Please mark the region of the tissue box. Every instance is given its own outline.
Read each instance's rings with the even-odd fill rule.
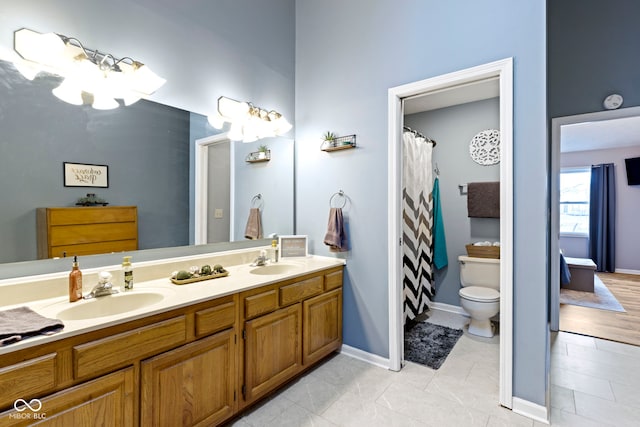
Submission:
[[[467,255],[471,257],[486,258],[491,258],[500,259],[500,246],[475,246],[472,244],[467,244],[466,247]]]

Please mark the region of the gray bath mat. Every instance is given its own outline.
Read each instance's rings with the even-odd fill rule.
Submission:
[[[444,326],[437,325],[425,322],[418,322],[406,332],[405,330],[404,341],[405,360],[425,365],[433,369],[438,369],[444,362],[446,358],[464,332],[460,329],[454,329]]]

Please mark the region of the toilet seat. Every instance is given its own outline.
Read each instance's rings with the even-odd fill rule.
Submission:
[[[471,301],[482,302],[495,302],[499,301],[500,297],[500,293],[495,289],[476,286],[469,286],[460,288],[459,295],[464,298]]]

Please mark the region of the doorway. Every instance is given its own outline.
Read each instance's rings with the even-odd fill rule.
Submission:
[[[403,361],[403,324],[402,271],[401,211],[402,151],[401,138],[403,122],[403,100],[418,96],[448,105],[455,105],[488,98],[486,92],[492,82],[498,81],[500,105],[500,131],[501,137],[500,180],[501,184],[500,197],[501,275],[500,296],[500,404],[512,409],[512,364],[513,252],[513,166],[512,162],[513,140],[513,59],[502,60],[408,84],[389,89],[388,102],[389,145],[388,150],[388,198],[389,298],[389,369],[397,371],[401,369]]]
[[[562,248],[566,257],[588,258],[588,249],[580,253],[577,245],[569,245],[565,236],[561,235],[560,196],[560,177],[563,166],[571,166],[570,159],[579,159],[585,167],[601,163],[615,163],[617,190],[616,254],[615,273],[596,274],[596,280],[604,283],[620,302],[626,313],[575,306],[563,305],[563,326],[560,320],[560,263],[552,262],[550,266],[550,329],[554,331],[563,330],[636,345],[640,344],[640,336],[631,325],[637,325],[640,311],[635,308],[640,297],[637,292],[629,292],[640,279],[640,264],[636,262],[640,232],[635,225],[637,210],[629,199],[637,200],[638,189],[627,185],[624,157],[640,157],[640,149],[636,136],[640,127],[640,106],[557,118],[552,119],[551,175],[551,221],[550,254],[559,254]],[[572,141],[574,132],[582,132],[582,137],[576,139],[579,145],[575,146]],[[622,284],[616,289],[616,283]]]
[[[201,244],[233,240],[234,214],[234,151],[231,147],[231,142],[226,132],[217,135],[195,140],[195,235],[194,244]],[[213,180],[218,180],[221,185],[212,187],[209,183]],[[219,169],[210,167],[216,164],[225,164],[224,168]],[[213,155],[218,155],[217,159],[212,159]]]

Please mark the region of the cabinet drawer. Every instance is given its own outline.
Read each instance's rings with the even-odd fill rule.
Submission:
[[[302,300],[308,297],[322,293],[323,289],[323,276],[318,276],[286,286],[282,286],[280,289],[280,305],[285,306]]]
[[[343,285],[343,271],[342,270],[331,273],[325,275],[325,290],[327,291],[335,289]]]
[[[234,300],[222,303],[214,307],[198,311],[195,314],[195,321],[196,335],[198,337],[214,333],[234,326],[236,317],[236,305]]]
[[[246,320],[268,312],[274,311],[277,307],[277,292],[274,288],[258,294],[245,297],[244,302],[244,316]]]
[[[148,357],[186,342],[186,320],[184,315],[178,317],[95,341],[73,347],[75,379],[91,377],[130,364],[134,359]]]
[[[56,377],[55,373],[56,361],[56,353],[53,353],[12,365],[7,366],[0,369],[0,408],[8,407],[14,403],[16,399],[22,398],[28,401],[30,397],[44,393],[54,388],[56,384]]]

